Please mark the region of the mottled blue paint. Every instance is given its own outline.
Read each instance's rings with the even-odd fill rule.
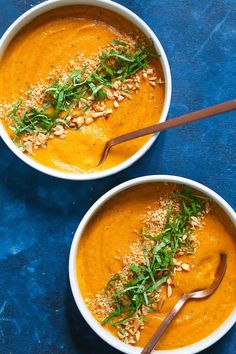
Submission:
[[[98,338],[86,324],[77,310],[69,287],[67,271],[69,249],[75,229],[86,211],[98,197],[115,185],[131,178],[148,174],[173,174],[191,178],[203,183],[220,193],[235,209],[236,205],[236,160],[235,137],[236,132],[235,113],[228,114],[177,129],[162,134],[148,153],[139,161],[129,169],[112,177],[92,182],[74,182],[58,180],[35,171],[24,164],[11,153],[4,143],[0,142],[1,153],[0,166],[0,194],[1,198],[0,219],[0,354],[55,354],[59,353],[72,354],[111,354],[118,353]],[[235,98],[236,66],[236,0],[118,0],[139,15],[150,25],[161,41],[169,59],[173,80],[173,94],[169,118],[216,103]],[[0,32],[3,33],[13,20],[32,5],[41,2],[34,0],[0,0]],[[236,353],[236,332],[234,327],[224,338],[205,352],[207,354],[229,354]]]

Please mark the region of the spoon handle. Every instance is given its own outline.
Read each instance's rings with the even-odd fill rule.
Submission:
[[[174,118],[161,123],[156,124],[125,134],[115,138],[110,141],[114,142],[111,144],[112,146],[120,143],[146,135],[165,130],[178,126],[196,121],[216,115],[224,113],[236,109],[236,99],[229,101],[219,104],[203,109]]]
[[[101,158],[97,166],[101,165],[106,159],[109,152],[112,147],[118,144],[137,138],[147,135],[162,131],[178,126],[193,122],[210,117],[216,115],[231,111],[236,109],[236,99],[229,101],[219,104],[200,110],[190,113],[184,115],[176,118],[173,118],[164,122],[156,124],[140,129],[134,131],[114,138],[108,141],[107,142],[102,154]]]
[[[164,320],[151,338],[142,351],[141,354],[150,354],[152,350],[153,350],[163,334],[166,330],[174,318],[185,303],[189,298],[188,294],[183,294],[181,298],[178,301],[172,308]]]

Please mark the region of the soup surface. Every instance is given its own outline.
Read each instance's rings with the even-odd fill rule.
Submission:
[[[159,120],[163,106],[165,85],[164,85],[162,68],[158,57],[153,56],[154,52],[147,54],[151,44],[135,26],[117,14],[93,6],[72,6],[51,11],[37,18],[23,29],[10,43],[0,63],[0,95],[1,99],[0,114],[6,128],[21,150],[40,163],[49,167],[67,172],[92,172],[113,167],[127,159],[140,149],[148,139],[147,137],[134,140],[113,149],[106,162],[96,168],[107,140],[130,131],[153,124]],[[76,78],[77,88],[87,88],[86,93],[77,91],[73,102],[70,95],[65,96],[72,79],[66,81],[70,74],[86,67],[85,76],[105,61],[99,56],[103,53],[111,51],[113,56],[109,57],[99,73],[100,78],[93,76],[91,82],[80,84],[84,80]],[[55,81],[63,84],[63,90],[60,86],[55,92]],[[139,54],[140,43],[145,46]],[[57,113],[53,115],[59,104],[61,105]],[[14,115],[17,101],[19,105]],[[122,71],[122,78],[117,68]],[[23,97],[20,104],[19,97]],[[51,106],[47,105],[48,99]],[[11,118],[9,122],[9,111]]]
[[[236,254],[235,229],[228,218],[216,204],[199,196],[199,192],[189,191],[175,184],[152,183],[135,187],[120,193],[106,202],[88,224],[80,241],[77,257],[77,271],[79,287],[88,307],[96,319],[115,335],[128,344],[144,346],[166,316],[172,306],[176,303],[183,293],[207,287],[212,283],[218,265],[221,251],[227,254],[227,268],[225,276],[219,288],[210,298],[202,300],[193,300],[187,303],[157,345],[159,349],[172,349],[189,345],[206,337],[221,325],[234,308],[236,303]],[[159,286],[150,289],[150,285],[157,284],[159,280]],[[153,270],[151,279],[149,266]],[[151,248],[154,243],[155,252]],[[159,269],[154,269],[158,265]]]

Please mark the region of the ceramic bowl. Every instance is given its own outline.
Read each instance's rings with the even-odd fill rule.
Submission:
[[[231,220],[236,228],[236,213],[224,199],[207,187],[199,183],[192,180],[180,177],[164,175],[155,175],[153,176],[146,176],[130,180],[117,186],[109,191],[96,201],[83,218],[78,227],[73,240],[70,252],[69,263],[69,273],[70,283],[73,295],[78,308],[84,318],[91,328],[105,341],[113,347],[127,354],[135,354],[140,353],[140,348],[125,344],[102,327],[95,319],[88,309],[81,295],[76,273],[76,256],[80,240],[86,226],[97,211],[103,204],[120,192],[137,185],[156,182],[168,182],[186,185],[201,192],[216,202],[225,212]],[[192,354],[200,352],[216,342],[231,328],[236,321],[236,307],[234,310],[224,322],[224,323],[206,338],[191,345],[177,349],[169,350],[161,350],[155,351],[152,353],[165,354]]]
[[[52,0],[48,1],[45,1],[29,10],[19,17],[7,30],[0,40],[0,59],[8,45],[17,33],[27,24],[40,15],[49,11],[50,10],[64,6],[75,5],[92,5],[108,9],[126,18],[130,21],[144,33],[146,37],[151,39],[157,52],[160,56],[160,60],[162,65],[165,81],[165,98],[162,113],[160,118],[160,122],[165,121],[169,110],[171,95],[171,76],[168,61],[165,53],[157,37],[145,22],[130,10],[123,6],[109,0]],[[151,146],[157,138],[158,134],[153,135],[140,150],[124,162],[112,168],[100,172],[83,174],[79,173],[68,173],[47,167],[35,161],[20,151],[16,145],[12,142],[0,121],[0,135],[9,148],[24,162],[37,170],[49,175],[65,179],[76,180],[89,180],[96,179],[108,176],[118,172],[130,166],[142,156]]]

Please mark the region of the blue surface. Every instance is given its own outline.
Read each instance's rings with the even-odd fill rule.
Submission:
[[[95,335],[82,318],[76,307],[70,291],[67,272],[69,250],[74,232],[83,215],[96,199],[112,187],[130,178],[150,174],[173,174],[191,178],[205,184],[220,194],[235,208],[236,204],[236,156],[235,137],[236,131],[235,112],[173,130],[162,134],[148,153],[128,170],[106,179],[90,182],[73,182],[60,180],[40,174],[24,164],[0,141],[1,156],[0,163],[0,204],[0,350],[0,354],[54,354],[58,353],[73,354],[112,354],[119,353],[107,345]],[[236,66],[236,0],[120,0],[121,4],[125,5],[143,18],[151,27],[162,42],[170,63],[173,80],[173,93],[169,118],[216,103],[235,98]],[[0,0],[0,33],[2,34],[13,20],[38,1]],[[223,354],[236,353],[236,328],[235,327],[221,340],[203,353],[207,354]]]

